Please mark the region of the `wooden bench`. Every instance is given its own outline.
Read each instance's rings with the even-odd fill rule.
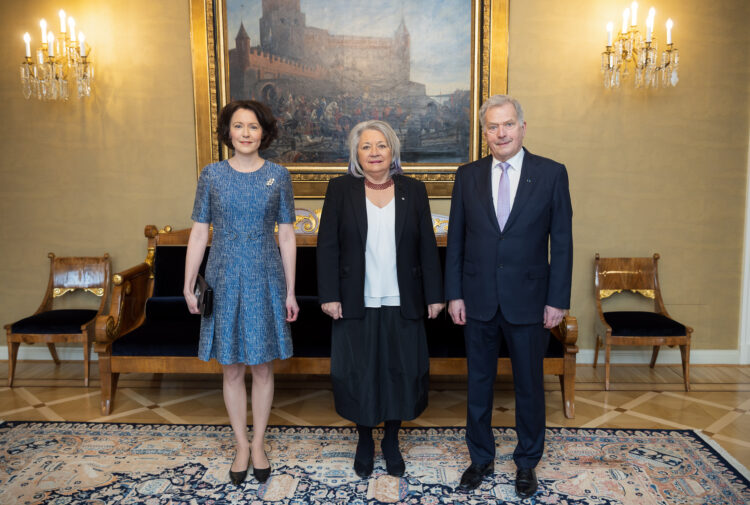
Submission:
[[[145,262],[114,275],[110,311],[97,319],[94,348],[98,355],[101,385],[101,411],[105,416],[111,412],[119,375],[125,373],[221,373],[221,366],[214,360],[206,362],[197,359],[200,317],[189,313],[182,297],[185,253],[190,230],[158,229],[150,224],[144,229],[148,242]],[[330,319],[320,309],[317,298],[316,265],[316,215],[299,216],[295,226],[297,233],[297,268],[296,291],[300,312],[299,320],[291,325],[295,357],[274,363],[275,372],[282,374],[330,374]],[[544,373],[559,376],[566,418],[574,417],[577,323],[574,317],[568,315],[557,329],[553,330],[544,364]],[[436,320],[425,320],[430,358],[431,375],[463,375],[467,373],[462,327],[454,325],[444,310]],[[507,349],[498,362],[498,374],[512,374]],[[446,235],[438,232],[437,236],[441,259],[444,259]]]

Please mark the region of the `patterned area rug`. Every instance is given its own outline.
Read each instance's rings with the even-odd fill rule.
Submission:
[[[537,470],[541,488],[533,498],[522,501],[515,495],[513,481],[515,469],[512,459],[516,431],[506,428],[495,428],[498,451],[495,474],[472,494],[453,491],[468,463],[463,428],[410,428],[402,431],[401,445],[407,464],[407,475],[401,479],[387,476],[377,440],[375,473],[367,480],[358,479],[352,469],[357,433],[351,428],[303,427],[273,427],[268,430],[267,449],[274,471],[268,482],[260,486],[251,475],[240,489],[229,484],[227,475],[234,449],[230,426],[190,425],[137,425],[131,424],[0,422],[0,504],[207,504],[352,504],[377,503],[428,504],[486,504],[517,503],[610,505],[615,504],[750,504],[750,484],[747,471],[694,431],[679,430],[548,429],[545,456]]]

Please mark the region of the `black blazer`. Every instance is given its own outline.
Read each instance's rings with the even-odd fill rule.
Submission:
[[[364,179],[348,174],[331,180],[328,185],[321,217],[317,242],[317,269],[319,300],[321,304],[336,301],[341,302],[343,318],[364,318],[365,251],[367,234],[367,221]],[[394,174],[395,220],[397,277],[400,295],[401,313],[406,319],[418,319],[424,317],[426,305],[443,301],[442,275],[426,190],[423,183],[407,176]]]
[[[504,229],[500,231],[492,198],[491,171],[491,155],[460,167],[457,171],[452,195],[446,257],[446,300],[464,299],[468,317],[484,321],[491,320],[499,306],[505,319],[514,324],[534,324],[543,321],[544,305],[568,310],[570,301],[573,249],[572,238],[572,213],[567,174],[564,165],[526,151],[514,203]]]

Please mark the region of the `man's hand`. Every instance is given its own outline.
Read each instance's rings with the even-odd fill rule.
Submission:
[[[566,310],[553,307],[546,305],[544,308],[544,328],[550,329],[555,327],[560,324],[566,312]]]
[[[328,302],[322,304],[321,308],[323,312],[331,317],[335,320],[342,318],[342,310],[340,302]]]
[[[448,312],[452,319],[455,325],[466,325],[466,313],[465,304],[463,299],[456,299],[454,300],[450,300],[448,306]]]

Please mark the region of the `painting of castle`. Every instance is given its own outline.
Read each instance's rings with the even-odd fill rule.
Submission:
[[[366,119],[380,119],[388,122],[398,134],[402,145],[402,161],[407,163],[456,164],[469,160],[470,96],[470,4],[464,0],[427,1],[423,0],[383,0],[377,3],[360,0],[227,0],[228,31],[235,44],[229,48],[229,94],[231,99],[257,99],[270,105],[279,121],[281,136],[264,155],[281,163],[346,163],[348,159],[347,135],[353,125]],[[313,17],[316,27],[307,23]],[[456,22],[465,17],[466,23]]]

